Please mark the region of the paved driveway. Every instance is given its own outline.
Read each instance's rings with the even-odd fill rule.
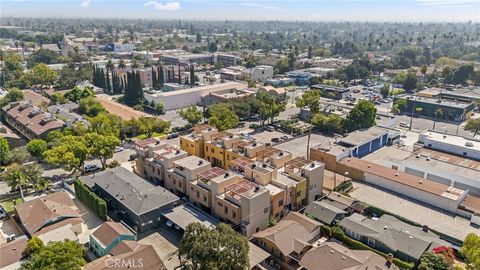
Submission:
[[[470,226],[470,221],[466,219],[441,210],[432,208],[432,207],[396,194],[371,186],[362,183],[354,182],[354,187],[353,191],[349,193],[351,197],[355,198],[359,200],[406,218],[423,225],[426,225],[432,229],[439,232],[453,237],[461,241],[465,238],[468,233],[479,233],[480,229]]]

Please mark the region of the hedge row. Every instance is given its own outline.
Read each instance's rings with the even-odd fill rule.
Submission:
[[[392,213],[384,210],[374,206],[372,206],[371,205],[365,209],[364,212],[368,217],[370,217],[374,216],[379,217],[385,214],[387,214],[395,217],[404,222],[413,226],[417,226],[421,227],[422,225],[398,215]]]
[[[384,253],[374,249],[362,243],[347,236],[341,228],[336,226],[332,228],[328,226],[322,226],[321,230],[322,236],[333,237],[338,240],[345,244],[348,248],[355,250],[369,250],[378,254],[386,258],[388,255]],[[397,258],[394,258],[393,261],[394,264],[401,269],[405,269],[409,270],[414,268],[414,264],[410,262],[406,262],[401,260]]]
[[[351,181],[346,181],[341,183],[334,188],[334,191],[342,193],[346,193],[350,191],[353,187],[353,185]]]
[[[106,221],[107,215],[107,206],[105,201],[99,197],[87,187],[77,178],[74,182],[74,187],[77,198],[88,207],[94,211],[98,217]]]

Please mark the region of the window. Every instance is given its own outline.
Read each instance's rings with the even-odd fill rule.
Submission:
[[[374,247],[375,245],[375,240],[370,238],[368,238],[368,245]]]
[[[236,212],[232,212],[232,217],[235,218],[236,218]]]
[[[223,207],[223,204],[221,202],[217,202],[217,204],[218,206]]]
[[[463,155],[466,156],[467,156],[467,152],[463,152]]]
[[[258,226],[256,229],[256,232],[259,232],[260,228]]]
[[[199,191],[197,191],[196,194],[197,194],[197,198],[199,198]]]
[[[206,148],[206,151],[208,151],[208,145]]]
[[[264,213],[266,213],[264,214],[269,213],[269,207],[265,207],[267,208],[264,208]]]
[[[214,149],[212,147],[211,152],[212,153],[214,153]]]
[[[227,214],[228,214],[228,209],[225,205],[224,209],[224,213]]]
[[[204,202],[207,202],[207,197],[205,195],[203,198]]]
[[[283,199],[279,201],[278,206],[282,206],[283,204]]]

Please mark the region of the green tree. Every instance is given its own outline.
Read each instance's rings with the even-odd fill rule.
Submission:
[[[67,135],[62,138],[60,144],[44,152],[44,158],[47,163],[56,166],[60,166],[67,171],[78,171],[83,170],[84,161],[85,161],[88,155],[89,151],[84,138],[79,136]]]
[[[67,103],[67,99],[60,93],[55,93],[51,96],[51,100],[53,104],[63,104]]]
[[[330,133],[335,133],[342,134],[343,132],[343,119],[339,116],[335,114],[331,114],[328,116],[324,115],[320,113],[315,115],[314,116],[311,121],[311,122],[315,127],[317,130]]]
[[[93,117],[87,117],[88,122],[89,120],[90,126],[90,131],[103,135],[113,135],[118,137],[120,134],[120,128],[122,123],[119,117],[110,114],[105,112],[102,112],[97,115]]]
[[[464,130],[469,131],[474,133],[473,136],[474,137],[476,136],[479,131],[480,133],[480,118],[470,118],[466,123],[465,127],[464,125]]]
[[[249,265],[248,250],[249,248],[247,239],[233,230],[231,227],[225,224],[221,224],[215,229],[210,229],[199,223],[192,223],[187,226],[180,244],[179,251],[179,255],[180,259],[188,259],[192,264],[194,269],[204,270],[209,269],[247,269]]]
[[[480,269],[480,236],[477,234],[473,233],[469,233],[463,242],[463,244],[460,250],[460,254],[462,254],[466,259],[467,266],[467,270],[476,270]]]
[[[23,201],[24,199],[24,188],[27,188],[30,183],[30,180],[25,171],[24,166],[15,164],[7,168],[7,170],[0,175],[0,179],[8,184],[11,188],[13,190],[19,189],[20,191],[21,197]]]
[[[3,67],[2,71],[3,75],[3,79],[0,82],[2,86],[5,86],[9,87],[18,83],[16,82],[19,80],[23,73],[23,69],[21,57],[17,54],[13,53],[9,53],[3,56]]]
[[[451,268],[449,264],[444,260],[443,256],[438,255],[431,252],[426,252],[420,257],[420,262],[418,266],[418,270],[451,270]]]
[[[96,133],[88,133],[84,136],[89,153],[89,157],[99,159],[102,165],[102,168],[105,169],[107,164],[106,165],[107,159],[112,158],[116,147],[121,142],[118,138],[112,135],[100,135]]]
[[[390,94],[390,85],[389,83],[385,83],[381,89],[381,91],[380,92],[383,98],[388,98]]]
[[[400,112],[399,106],[398,104],[394,104],[391,109],[390,112],[394,114],[399,114]]]
[[[11,163],[21,164],[25,163],[31,156],[26,148],[22,147],[23,148],[15,148],[9,151],[6,156],[5,161],[6,164],[13,164]]]
[[[85,254],[85,250],[82,245],[74,241],[68,240],[56,241],[48,243],[48,245],[42,247],[35,253],[31,254],[29,259],[22,263],[20,269],[25,270],[50,269],[61,270],[80,270],[86,263],[84,258]]]
[[[161,115],[159,114],[164,114],[165,112],[165,107],[164,103],[160,102],[156,102],[158,103],[155,103],[155,109],[157,113],[157,114]]]
[[[399,98],[395,101],[394,106],[396,105],[400,111],[406,111],[407,109],[407,105],[408,103],[406,99]]]
[[[321,94],[321,92],[317,90],[311,90],[306,92],[299,98],[297,98],[296,102],[296,106],[300,108],[307,108],[314,114],[318,113],[320,110],[321,104],[320,100]]]
[[[93,88],[89,87],[81,88],[79,87],[75,87],[71,90],[67,91],[64,95],[65,98],[72,102],[77,103],[82,99],[92,96],[94,96],[94,93]]]
[[[455,70],[452,75],[451,82],[455,84],[466,84],[466,81],[472,76],[474,72],[474,68],[473,64],[465,64],[467,65],[462,65],[460,66],[456,69]]]
[[[84,98],[79,101],[79,107],[78,109],[80,114],[86,115],[90,117],[94,117],[96,116],[100,113],[105,111],[105,109],[102,104],[98,101],[92,96],[91,96]]]
[[[42,157],[43,152],[47,150],[48,146],[47,142],[41,139],[33,139],[35,140],[31,140],[27,145],[27,149],[30,154],[35,157]]]
[[[1,137],[0,138],[0,164],[4,164],[7,156],[9,152],[9,146],[8,142],[5,138]]]
[[[32,255],[36,254],[42,250],[45,246],[45,245],[41,239],[36,236],[34,236],[29,240],[28,240],[25,252],[25,255],[30,256],[34,256]]]
[[[237,126],[239,121],[239,117],[233,112],[231,107],[227,104],[223,103],[218,103],[220,104],[215,104],[208,107],[209,124],[216,127],[217,129],[221,131],[233,128]]]
[[[356,104],[349,113],[346,118],[344,122],[344,129],[348,132],[363,128],[367,128],[371,127],[375,124],[376,114],[376,110],[375,106],[371,101],[363,100]]]
[[[0,102],[0,107],[2,107],[12,102],[15,102],[20,101],[24,99],[24,96],[23,91],[17,88],[10,88],[6,94],[2,99]]]
[[[43,63],[40,63],[35,66],[30,72],[26,74],[27,81],[32,85],[49,86],[53,84],[54,84],[58,77],[58,73]]]
[[[154,133],[162,133],[166,132],[169,128],[170,127],[170,123],[161,119],[157,117],[147,117],[141,116],[143,117],[138,118],[139,128],[141,133],[146,135],[147,139],[148,138],[152,137]]]
[[[185,120],[190,124],[193,126],[199,123],[203,118],[203,113],[199,110],[198,110],[196,106],[192,106],[186,109],[182,109],[178,114]]]
[[[414,72],[408,72],[403,83],[403,88],[408,91],[411,91],[417,88],[418,79],[416,73]]]

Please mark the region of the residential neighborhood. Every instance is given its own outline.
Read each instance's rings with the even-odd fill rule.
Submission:
[[[204,1],[103,1],[55,1],[6,1],[0,10],[0,270],[76,269],[95,270],[119,269],[174,270],[178,269],[331,270],[401,269],[406,270],[480,270],[480,23],[470,9],[480,8],[478,1],[405,1],[401,7],[406,13],[392,18],[392,10],[400,10],[398,1],[337,1],[298,1],[297,6],[287,1],[252,2]],[[327,10],[338,17],[315,17]],[[208,12],[199,2],[211,6]]]

